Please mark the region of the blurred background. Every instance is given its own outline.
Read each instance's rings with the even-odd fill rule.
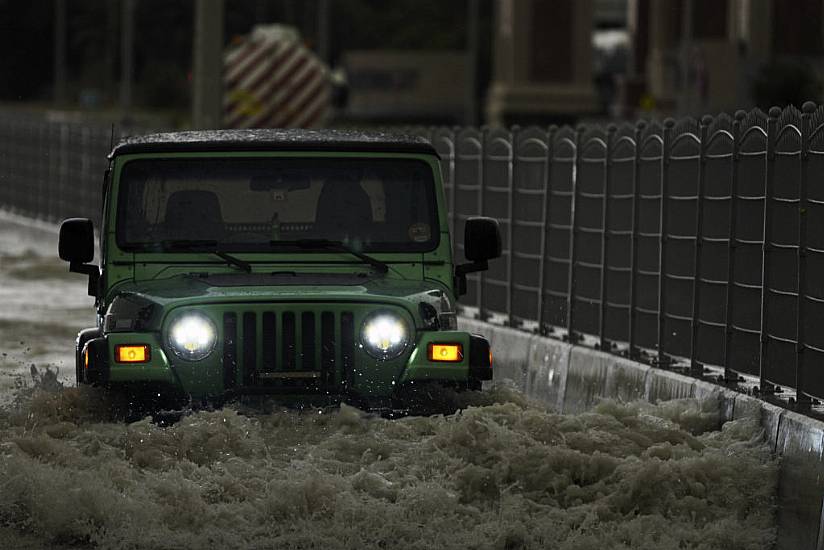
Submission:
[[[821,100],[824,71],[824,2],[817,0],[405,0],[4,0],[0,4],[0,109],[43,112],[56,119],[81,118],[162,128],[404,125],[408,124],[489,125],[569,123],[705,114]]]

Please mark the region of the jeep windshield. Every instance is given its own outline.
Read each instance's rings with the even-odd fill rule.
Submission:
[[[362,252],[420,252],[433,250],[438,244],[439,231],[433,174],[428,163],[413,159],[335,158],[231,157],[204,159],[200,157],[133,160],[125,164],[120,176],[116,231],[118,246],[125,250],[149,252],[199,250],[186,243],[216,243],[215,249],[240,252],[329,251],[330,247],[289,246],[290,243],[337,242],[350,249]]]

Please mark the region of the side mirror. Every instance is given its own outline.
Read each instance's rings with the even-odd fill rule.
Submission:
[[[498,222],[495,219],[486,217],[473,217],[466,220],[464,243],[465,255],[468,260],[475,262],[481,262],[500,257],[502,248],[500,231]]]
[[[94,259],[94,236],[93,221],[83,218],[70,218],[61,223],[58,248],[59,257],[65,261],[69,262],[69,271],[84,274],[89,277],[88,292],[90,296],[97,296],[100,277],[98,266],[88,264]]]
[[[94,257],[94,239],[93,222],[85,218],[71,218],[63,221],[60,228],[59,239],[59,257],[63,260],[72,263],[86,264],[92,261]]]
[[[465,225],[464,246],[465,257],[472,263],[457,265],[455,269],[455,285],[457,294],[462,295],[466,293],[467,280],[466,274],[476,272],[488,270],[488,260],[500,257],[501,253],[501,237],[498,221],[488,217],[472,217],[467,220]]]

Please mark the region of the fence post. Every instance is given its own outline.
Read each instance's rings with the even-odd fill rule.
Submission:
[[[13,169],[12,160],[14,153],[12,145],[8,140],[8,136],[12,135],[10,128],[11,124],[9,120],[0,117],[0,209],[9,209],[13,211],[16,206],[15,183],[9,175],[14,173]]]
[[[59,138],[59,123],[55,122],[46,122],[47,142],[44,147],[48,148],[49,164],[49,176],[47,180],[43,182],[38,190],[38,195],[33,205],[33,215],[40,219],[48,219],[47,210],[49,190],[55,186],[59,188],[60,182],[60,163],[62,147],[62,143]]]
[[[75,186],[80,182],[72,182],[69,167],[69,162],[70,154],[69,149],[72,144],[70,137],[70,128],[67,123],[60,124],[60,161],[59,176],[60,180],[57,193],[49,192],[50,197],[48,213],[48,219],[52,222],[56,221],[58,217],[58,207],[60,199],[70,195],[73,185]]]
[[[657,319],[658,324],[657,341],[657,356],[654,362],[657,366],[669,366],[671,362],[665,353],[664,346],[666,319],[666,282],[667,270],[666,253],[668,214],[667,208],[669,171],[673,127],[675,123],[674,119],[669,118],[664,121],[662,136],[662,155],[660,197],[659,240],[658,314]]]
[[[807,229],[808,195],[808,173],[811,125],[811,118],[817,106],[812,102],[805,102],[802,107],[801,128],[802,137],[801,144],[801,165],[799,195],[799,212],[797,263],[797,316],[795,380],[796,394],[796,406],[800,409],[809,409],[811,402],[810,398],[805,392],[805,381],[804,377],[806,338],[805,332],[806,306]]]
[[[730,187],[729,224],[728,235],[728,261],[725,312],[724,377],[724,382],[728,385],[735,385],[740,377],[731,369],[732,353],[732,339],[734,332],[734,307],[735,301],[733,297],[735,286],[735,269],[736,253],[738,248],[737,237],[737,215],[738,181],[740,154],[741,125],[747,114],[742,109],[735,113],[732,128],[733,141],[731,182]]]
[[[481,131],[480,148],[479,172],[478,211],[478,215],[484,215],[485,201],[484,192],[485,194],[485,187],[486,143],[489,127],[482,127]],[[488,318],[485,305],[485,272],[481,271],[478,276],[477,299],[478,319],[484,321]]]
[[[694,269],[691,320],[690,351],[690,372],[692,376],[699,377],[703,376],[703,366],[696,359],[698,348],[700,321],[701,270],[702,264],[703,238],[703,206],[706,184],[706,157],[708,134],[708,129],[713,120],[710,115],[704,115],[700,121],[699,165],[698,184],[695,222]]]
[[[574,312],[576,287],[575,280],[575,268],[577,261],[576,247],[577,215],[578,187],[578,175],[581,168],[581,156],[580,151],[582,143],[584,129],[582,125],[576,129],[575,148],[575,156],[573,172],[569,237],[569,262],[567,288],[567,340],[571,343],[575,343],[577,338],[574,332]]]
[[[507,243],[508,254],[507,259],[507,269],[506,273],[507,281],[507,294],[506,303],[507,325],[511,327],[517,327],[518,325],[514,318],[512,310],[513,296],[514,289],[513,282],[514,246],[514,218],[515,184],[515,166],[518,134],[520,130],[520,126],[514,125],[510,131],[510,151],[507,166],[508,190],[508,203],[507,214],[508,220]]]
[[[550,333],[551,329],[546,322],[545,303],[547,280],[547,274],[546,263],[549,252],[550,239],[549,238],[549,233],[551,198],[551,182],[552,160],[554,153],[554,140],[557,127],[553,125],[548,129],[547,138],[546,163],[544,178],[544,201],[542,209],[542,225],[541,248],[539,272],[540,289],[539,296],[539,322],[538,326],[539,334],[546,335]]]
[[[17,172],[15,164],[16,150],[14,143],[10,138],[14,133],[14,126],[12,118],[0,118],[0,168],[5,179],[0,176],[0,194],[3,198],[3,203],[2,208],[11,210],[13,212],[17,211],[20,207],[20,192],[18,182],[13,179],[11,175]],[[31,130],[28,135],[24,135],[23,140],[31,142]]]
[[[85,211],[89,209],[89,205],[94,203],[94,199],[93,195],[90,191],[95,180],[92,176],[90,167],[91,133],[89,126],[83,125],[81,132],[81,173],[80,182],[78,182],[78,188],[81,193],[81,204],[83,204],[84,215]],[[66,212],[68,215],[68,208]]]
[[[608,278],[608,264],[609,260],[608,247],[610,238],[609,231],[609,205],[610,201],[609,194],[612,187],[612,151],[614,143],[614,137],[618,127],[611,123],[607,128],[605,155],[602,218],[602,231],[600,264],[601,264],[600,280],[599,349],[609,351],[612,344],[606,339],[606,318],[608,310],[607,290]]]
[[[638,251],[639,210],[640,194],[640,170],[642,150],[642,137],[647,124],[643,121],[639,121],[636,125],[634,134],[635,146],[635,156],[633,164],[632,201],[632,223],[630,245],[630,262],[629,317],[628,346],[627,357],[632,358],[638,357],[636,342],[636,317]]]
[[[456,138],[460,129],[454,126],[451,130],[450,140],[451,144],[449,164],[450,177],[449,202],[449,218],[452,252],[454,256],[456,248],[457,218],[456,198],[457,194],[456,191],[457,147],[457,143]]]
[[[767,141],[764,204],[762,254],[762,265],[760,321],[759,380],[759,391],[761,395],[769,395],[774,393],[775,388],[767,379],[769,363],[768,353],[769,347],[768,317],[769,274],[771,254],[772,212],[772,202],[774,195],[775,150],[776,146],[777,124],[778,118],[781,114],[781,108],[773,107],[769,109],[767,125]]]

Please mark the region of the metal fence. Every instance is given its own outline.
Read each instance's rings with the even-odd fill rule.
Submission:
[[[89,217],[99,226],[102,204],[101,198],[104,171],[108,163],[106,156],[111,149],[111,143],[138,131],[112,127],[107,125],[65,121],[53,121],[43,114],[5,112],[0,112],[0,206],[31,217],[52,221],[58,221],[68,217]]]
[[[484,214],[500,220],[505,254],[484,273],[470,276],[469,291],[461,302],[482,319],[502,320],[512,326],[577,341],[594,337],[597,347],[667,367],[681,362],[699,377],[707,365],[723,367],[723,379],[734,385],[742,374],[757,377],[762,395],[795,387],[801,407],[824,394],[824,263],[824,109],[805,103],[803,113],[793,108],[703,118],[600,128],[418,129],[441,153],[456,257],[463,258],[463,224],[470,215]],[[0,120],[0,206],[50,220],[72,216],[99,217],[102,176],[112,128],[44,121],[39,117],[1,115]]]
[[[579,342],[586,335],[595,335],[597,347],[663,366],[685,363],[693,375],[702,376],[707,365],[723,368],[723,380],[735,385],[742,374],[757,377],[762,396],[795,387],[800,407],[824,396],[824,171],[824,110],[808,102],[801,111],[791,108],[691,119],[601,128],[419,129],[441,152],[456,252],[461,256],[463,222],[477,213],[498,218],[502,227],[504,254],[487,272],[472,277],[464,302],[482,319],[498,318],[510,325]]]

